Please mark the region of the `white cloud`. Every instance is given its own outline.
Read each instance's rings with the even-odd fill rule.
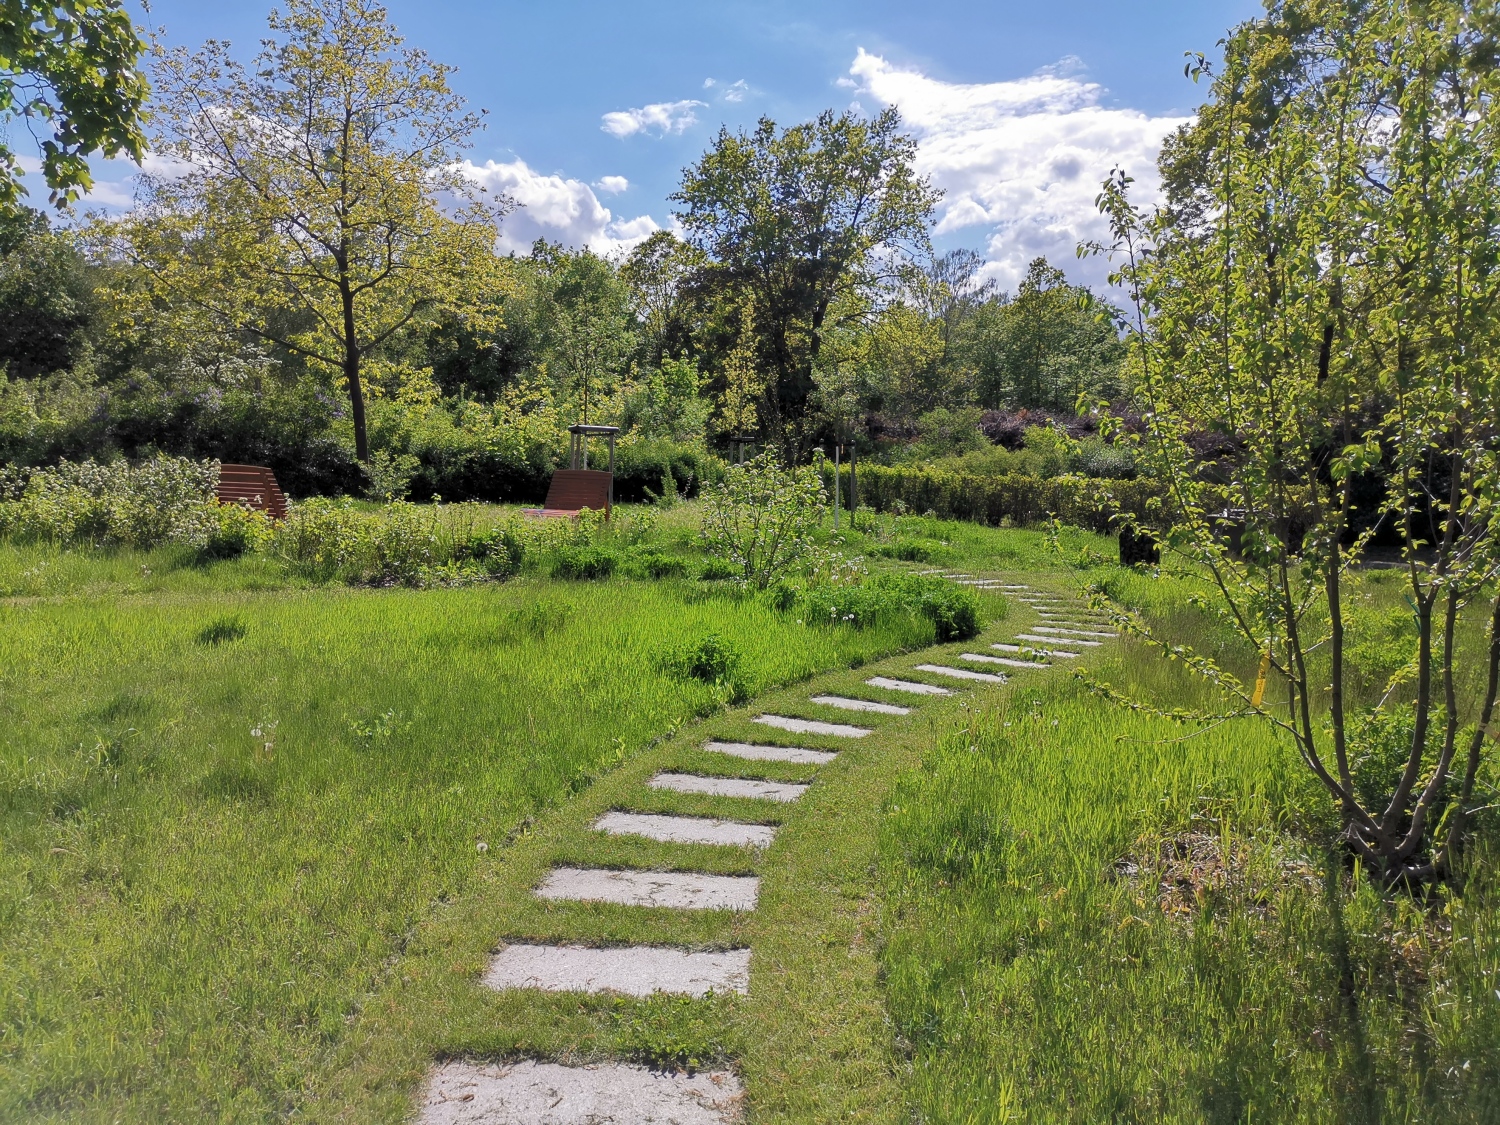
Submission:
[[[750,88],[747,82],[741,78],[727,87],[721,96],[725,102],[734,103],[743,102],[750,92]]]
[[[706,103],[698,100],[688,99],[669,103],[655,103],[642,107],[603,114],[601,129],[621,139],[640,133],[655,133],[660,136],[680,134],[698,122],[695,109],[706,108]]]
[[[500,251],[525,254],[538,238],[577,248],[587,248],[604,255],[629,251],[660,227],[648,214],[620,221],[600,202],[592,187],[580,180],[539,173],[519,159],[508,164],[489,161],[480,166],[466,160],[461,166],[463,173],[492,192],[505,194],[522,204],[503,221],[497,242]],[[617,179],[623,184],[624,177],[605,177],[600,186]]]
[[[627,191],[630,185],[627,177],[616,175],[608,175],[603,177],[593,185],[595,189],[611,194],[618,194]]]
[[[885,106],[896,106],[918,141],[917,167],[945,192],[936,231],[939,235],[984,226],[989,274],[1003,287],[1014,290],[1030,260],[1042,254],[1080,280],[1099,283],[1108,268],[1099,260],[1076,262],[1076,245],[1108,233],[1094,203],[1101,182],[1116,165],[1135,178],[1137,203],[1153,202],[1160,190],[1155,161],[1163,139],[1187,120],[1099,105],[1103,89],[1076,76],[1082,64],[1072,56],[1027,78],[983,84],[947,83],[892,64],[861,49],[849,70],[864,96]]]

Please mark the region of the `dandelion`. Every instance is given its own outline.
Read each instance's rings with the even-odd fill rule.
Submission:
[[[480,854],[484,854],[488,852],[489,846],[487,842],[481,841],[476,844],[476,851]]]

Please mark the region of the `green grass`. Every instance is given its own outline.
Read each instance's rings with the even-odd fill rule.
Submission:
[[[1500,835],[1492,818],[1471,861],[1464,895],[1442,892],[1429,903],[1376,891],[1333,846],[1329,809],[1301,764],[1264,724],[1241,719],[1203,731],[1111,706],[1073,680],[1057,678],[1018,684],[992,706],[964,715],[903,779],[888,802],[881,840],[881,966],[891,1015],[910,1070],[907,1091],[914,1117],[929,1122],[1251,1122],[1500,1121]],[[1143,610],[1167,636],[1199,645],[1250,675],[1256,660],[1184,600],[1190,583],[1100,572],[1113,592]],[[1097,675],[1165,707],[1207,707],[1213,701],[1201,684],[1139,645],[1126,644],[1098,661]],[[1371,662],[1386,660],[1379,622],[1399,595],[1385,579],[1361,584],[1358,629]]]
[[[755,600],[685,582],[588,584],[532,581],[457,590],[288,589],[199,593],[196,572],[186,586],[154,593],[0,601],[0,1111],[0,1120],[269,1121],[293,1112],[345,1037],[365,998],[399,975],[404,946],[436,904],[462,900],[514,832],[693,716],[720,706],[713,687],[672,677],[661,655],[711,632],[736,639],[752,691],[924,642],[931,627],[908,619],[864,631],[801,627]],[[116,580],[125,560],[111,557],[90,577],[75,559],[59,559],[85,591]],[[218,573],[255,571],[249,559]]]

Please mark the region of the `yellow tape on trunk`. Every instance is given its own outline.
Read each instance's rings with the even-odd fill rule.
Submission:
[[[1252,707],[1260,708],[1265,693],[1271,661],[1271,652],[1269,647],[1264,653],[1261,662],[1255,687],[1252,698]]]

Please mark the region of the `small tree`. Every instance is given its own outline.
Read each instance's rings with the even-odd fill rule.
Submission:
[[[369,462],[362,370],[368,357],[416,321],[474,301],[501,281],[494,269],[494,223],[504,205],[485,199],[459,169],[458,158],[481,122],[448,87],[449,70],[417,50],[406,49],[383,8],[369,0],[292,0],[269,20],[273,35],[249,70],[229,56],[229,44],[211,41],[196,55],[173,51],[157,68],[156,151],[175,163],[170,172],[144,177],[142,206],[115,227],[117,250],[146,269],[162,299],[196,306],[225,332],[249,334],[340,373],[349,397],[357,457]]]
[[[812,466],[785,467],[775,454],[768,451],[741,465],[729,465],[721,482],[705,492],[702,531],[709,553],[732,564],[747,583],[763,589],[790,571],[812,548],[812,534],[821,521],[828,500],[818,473]]]
[[[1495,536],[1500,470],[1500,119],[1494,100],[1494,40],[1460,0],[1411,5],[1395,0],[1352,6],[1332,0],[1286,0],[1231,35],[1209,105],[1169,145],[1162,160],[1169,204],[1149,218],[1129,204],[1127,177],[1113,175],[1100,197],[1125,263],[1119,275],[1135,302],[1136,393],[1147,420],[1140,455],[1167,486],[1169,510],[1153,521],[1167,544],[1208,580],[1225,620],[1262,655],[1253,686],[1186,647],[1173,653],[1220,687],[1243,713],[1259,714],[1292,737],[1305,763],[1339,806],[1347,845],[1386,882],[1430,880],[1450,874],[1470,814],[1500,682],[1500,547]],[[1381,491],[1380,516],[1402,535],[1414,657],[1408,685],[1390,684],[1410,697],[1413,720],[1403,760],[1391,785],[1380,786],[1363,763],[1348,688],[1347,583],[1374,530],[1359,519],[1357,484]],[[1477,707],[1465,706],[1457,675],[1461,620],[1478,611],[1488,619],[1485,685]],[[1187,437],[1192,429],[1221,430],[1243,447],[1224,484],[1200,472]],[[1226,531],[1242,527],[1237,547]]]

